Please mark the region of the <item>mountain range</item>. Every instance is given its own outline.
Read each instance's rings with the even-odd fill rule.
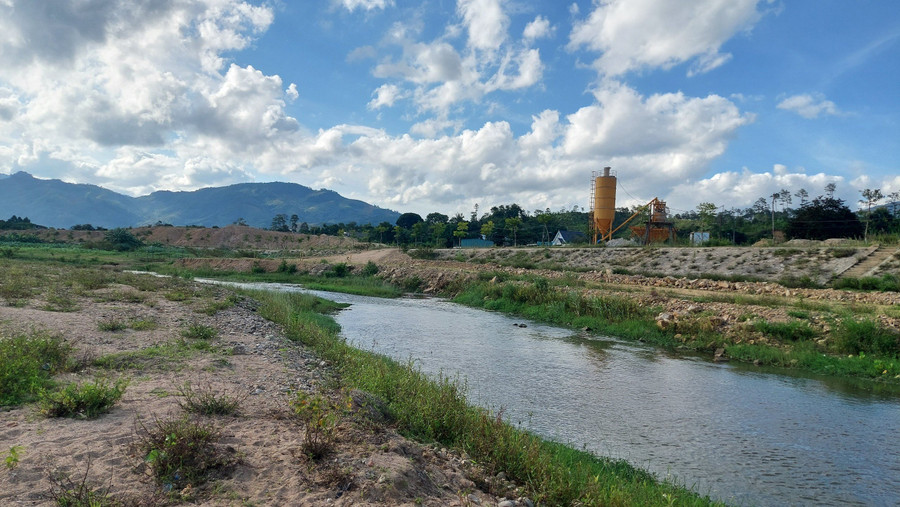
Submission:
[[[314,225],[355,222],[359,224],[388,222],[394,224],[400,213],[372,205],[359,200],[348,199],[331,190],[315,190],[299,184],[277,182],[267,183],[246,183],[188,191],[158,191],[141,197],[130,197],[95,185],[67,183],[59,180],[37,179],[25,171],[9,175],[0,175],[0,217],[18,216],[29,218],[32,223],[59,228],[67,228],[77,224],[89,224],[105,228],[150,225],[159,222],[175,225],[224,226],[242,219],[247,225],[263,228],[270,226],[274,217],[279,214],[298,215],[299,221]]]

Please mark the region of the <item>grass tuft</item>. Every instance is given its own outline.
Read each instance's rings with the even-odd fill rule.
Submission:
[[[48,417],[69,417],[83,419],[93,419],[109,411],[122,397],[128,384],[128,380],[120,379],[111,385],[104,379],[100,379],[94,382],[76,383],[70,384],[58,391],[43,391],[39,402],[41,413]]]
[[[235,416],[239,414],[241,402],[246,398],[246,395],[240,396],[232,395],[225,392],[220,392],[214,391],[209,385],[204,388],[196,389],[191,387],[190,383],[186,383],[177,390],[180,396],[179,404],[185,411],[196,414],[203,415],[224,415]]]
[[[199,340],[210,340],[215,339],[218,335],[218,330],[214,327],[201,324],[191,324],[186,329],[182,330],[181,335],[185,338]]]

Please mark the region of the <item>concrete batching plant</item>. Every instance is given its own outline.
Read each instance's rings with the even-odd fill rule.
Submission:
[[[613,234],[637,217],[641,215],[644,209],[649,208],[649,218],[643,225],[631,226],[632,236],[640,239],[644,244],[667,241],[674,242],[676,233],[673,222],[668,221],[666,203],[655,198],[648,203],[638,208],[636,212],[614,229],[616,189],[617,183],[616,175],[612,173],[610,167],[604,167],[602,175],[592,172],[591,201],[591,230],[594,243],[610,240]]]

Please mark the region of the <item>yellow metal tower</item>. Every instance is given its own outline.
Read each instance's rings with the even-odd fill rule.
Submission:
[[[592,184],[592,221],[591,226],[593,234],[593,241],[596,245],[598,239],[609,239],[611,230],[615,216],[616,176],[611,173],[611,167],[604,167],[602,176],[598,176],[594,172]]]

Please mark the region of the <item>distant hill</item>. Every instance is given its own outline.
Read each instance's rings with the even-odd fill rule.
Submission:
[[[276,214],[298,215],[300,221],[312,225],[355,222],[361,224],[387,222],[394,223],[401,214],[357,200],[348,199],[331,190],[316,190],[294,183],[249,183],[202,189],[190,192],[161,191],[135,198],[117,193],[95,185],[66,183],[59,180],[39,180],[24,171],[7,176],[0,174],[0,218],[15,215],[27,217],[34,223],[60,228],[87,223],[108,228],[146,225],[159,222],[176,225],[222,226],[230,224],[242,218],[247,225],[267,228]]]

